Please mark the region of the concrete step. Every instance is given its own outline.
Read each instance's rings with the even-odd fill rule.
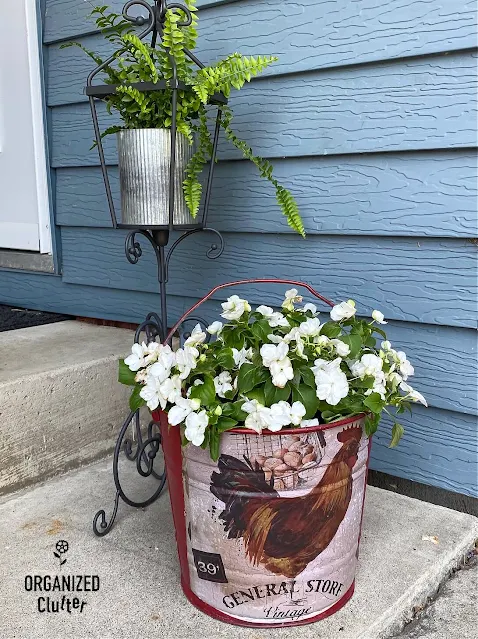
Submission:
[[[128,411],[128,389],[117,383],[117,360],[129,352],[133,338],[132,331],[100,326],[74,321],[56,323],[0,333],[0,460],[0,494],[31,484],[103,456],[112,449],[117,432]]]
[[[416,617],[395,639],[475,639],[478,635],[478,558],[475,554],[462,569],[457,571],[441,588],[436,599],[422,611]]]
[[[0,636],[4,639],[151,639],[181,639],[201,637],[209,639],[272,639],[278,636],[290,639],[384,639],[401,630],[415,608],[422,606],[466,555],[478,534],[477,518],[368,486],[356,593],[349,603],[332,617],[312,625],[278,630],[237,628],[211,619],[191,606],[181,592],[173,527],[167,491],[149,509],[137,510],[121,505],[116,525],[106,537],[94,538],[91,528],[92,515],[104,505],[110,515],[114,493],[111,474],[111,460],[106,460],[55,479],[34,488],[0,499],[0,538],[2,542],[2,561],[0,565]],[[100,591],[78,594],[86,603],[83,611],[51,613],[38,611],[38,597],[47,594],[25,591],[25,575],[54,575],[63,574],[99,575]],[[146,481],[136,475],[134,464],[125,461],[120,468],[129,486],[139,491]],[[61,539],[69,543],[67,564],[61,568],[53,554],[56,542]],[[474,627],[462,627],[461,639],[476,638]],[[61,593],[49,593],[53,600],[61,599]],[[434,536],[438,544],[423,538]]]

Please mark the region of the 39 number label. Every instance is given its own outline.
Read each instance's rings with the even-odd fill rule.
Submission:
[[[227,583],[224,567],[221,556],[219,554],[196,550],[197,549],[192,549],[196,570],[199,578],[210,581],[221,583]]]

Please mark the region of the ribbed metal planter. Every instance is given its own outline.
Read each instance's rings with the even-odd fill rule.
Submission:
[[[122,224],[137,227],[151,228],[169,225],[169,195],[171,148],[171,131],[167,129],[131,129],[118,132],[117,137],[121,200]],[[182,186],[185,175],[185,169],[194,152],[194,148],[185,136],[176,132],[176,152],[174,176],[174,207],[173,224],[179,226],[194,226],[199,223],[191,215],[186,204]]]
[[[340,609],[353,594],[363,509],[370,444],[364,432],[364,415],[350,417],[334,423],[259,435],[252,430],[236,429],[222,433],[219,462],[212,462],[208,451],[191,445],[182,449],[179,428],[168,426],[166,414],[155,412],[152,417],[161,422],[162,439],[180,563],[182,587],[188,599],[202,611],[216,618],[233,624],[255,627],[283,627],[319,621]]]

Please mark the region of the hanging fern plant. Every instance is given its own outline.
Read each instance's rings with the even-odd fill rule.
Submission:
[[[97,7],[91,12],[97,26],[103,34],[118,50],[112,63],[106,64],[103,70],[105,83],[117,85],[116,92],[106,99],[107,112],[117,111],[122,121],[122,126],[109,127],[102,133],[102,137],[123,129],[170,128],[172,123],[172,90],[141,92],[131,86],[139,82],[157,83],[162,80],[168,82],[173,78],[173,60],[176,67],[177,79],[190,87],[190,90],[178,90],[176,125],[178,131],[188,138],[191,144],[197,138],[197,148],[187,167],[183,187],[186,203],[193,217],[197,216],[201,202],[202,190],[200,175],[212,156],[212,142],[209,131],[207,105],[214,94],[221,93],[228,98],[232,89],[239,90],[246,83],[263,71],[278,58],[271,56],[245,56],[235,53],[209,66],[198,68],[186,54],[185,50],[191,51],[196,47],[197,31],[196,0],[184,0],[193,19],[188,26],[179,26],[184,17],[180,9],[167,9],[160,43],[157,48],[139,39],[133,31],[131,23],[118,14],[108,12],[108,6]],[[273,177],[273,166],[269,161],[255,155],[250,147],[236,136],[230,127],[233,115],[231,107],[223,107],[220,124],[228,140],[249,160],[257,167],[261,176],[269,181],[275,189],[277,201],[291,228],[303,236],[305,232],[296,201],[290,192]],[[62,46],[78,46],[98,65],[105,64],[100,56],[87,49],[81,43],[73,42]]]

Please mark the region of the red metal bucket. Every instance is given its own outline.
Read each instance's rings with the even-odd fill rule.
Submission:
[[[189,601],[203,612],[222,621],[250,627],[282,627],[309,623],[323,619],[343,607],[353,594],[371,441],[364,434],[364,416],[360,415],[318,426],[258,433],[244,429],[233,429],[222,434],[219,461],[213,463],[208,451],[192,445],[181,447],[180,427],[169,427],[166,413],[155,411],[152,417],[161,424],[161,434],[180,563],[182,588]],[[305,283],[287,280],[255,279],[228,283],[217,286],[187,311],[169,331],[167,342],[183,321],[218,290],[232,286],[253,283],[280,283],[303,287],[330,307],[334,304]]]
[[[369,455],[369,441],[363,432],[363,416],[353,417],[334,423],[259,435],[253,431],[237,429],[222,434],[219,462],[212,462],[208,451],[191,445],[182,449],[179,428],[168,426],[166,415],[157,413],[153,416],[160,422],[181,571],[182,589],[191,603],[214,618],[234,624],[255,627],[280,627],[309,623],[325,618],[340,609],[353,595]],[[281,473],[280,467],[285,454],[288,463],[297,464],[296,471]]]

